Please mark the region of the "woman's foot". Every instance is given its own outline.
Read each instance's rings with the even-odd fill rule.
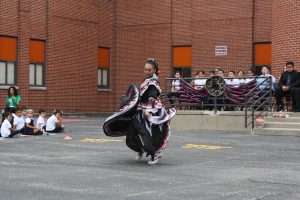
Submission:
[[[157,163],[158,163],[158,159],[160,159],[162,155],[162,151],[160,154],[153,156],[151,156],[151,160],[148,161],[149,166],[150,165],[153,165]]]
[[[136,155],[136,160],[141,160],[143,156],[143,152],[139,152],[137,156]]]
[[[158,163],[158,161],[160,157],[161,156],[155,156],[151,158],[152,159],[148,161],[148,164],[153,165],[157,163]]]

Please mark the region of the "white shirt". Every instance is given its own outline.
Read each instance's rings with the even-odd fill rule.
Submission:
[[[26,117],[27,119],[26,115],[22,115],[21,117],[25,123]]]
[[[254,78],[247,78],[246,80],[245,78],[245,83],[248,83],[254,80]]]
[[[40,116],[39,116],[37,120],[36,126],[39,128],[41,128],[46,124],[45,121],[44,117]]]
[[[29,123],[28,124],[31,122],[31,118],[27,117],[25,120],[25,123]]]
[[[228,85],[239,86],[240,83],[238,79],[225,79],[226,84]]]
[[[245,84],[246,82],[246,80],[244,79],[237,79],[239,80],[239,84]]]
[[[1,126],[1,136],[6,138],[7,136],[8,138],[11,133],[11,130],[10,130],[12,127],[10,122],[6,119],[5,119]]]
[[[172,85],[175,89],[176,91],[180,91],[181,87],[180,86],[180,81],[181,80],[177,79],[172,81]]]
[[[206,82],[207,79],[195,79],[194,82],[194,86],[198,88],[201,88],[205,86]]]
[[[260,83],[264,82],[263,84],[259,86],[260,91],[261,90],[270,88],[270,84],[273,91],[275,90],[274,88],[274,84],[276,80],[274,76],[270,74],[263,74],[261,75],[257,78],[257,84],[262,84]],[[267,81],[264,80],[268,77],[271,77],[271,81],[273,82],[270,83]]]
[[[15,116],[13,120],[13,125],[15,125],[17,130],[21,130],[24,126],[25,124],[23,123],[25,123],[22,117],[19,117]]]
[[[56,126],[55,123],[59,121],[58,120],[55,115],[53,115],[47,120],[46,127],[46,131],[50,131],[54,130]]]

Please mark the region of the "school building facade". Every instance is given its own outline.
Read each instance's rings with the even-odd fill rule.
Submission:
[[[163,0],[159,1],[147,0],[33,0],[0,0],[0,108],[4,108],[8,86],[13,85],[18,87],[22,100],[22,104],[34,109],[42,107],[50,111],[56,108],[60,108],[67,112],[102,112],[115,111],[119,104],[120,97],[130,83],[140,83],[143,79],[143,69],[145,60],[149,57],[154,57],[158,60],[160,69],[160,81],[163,86],[165,77],[171,77],[174,69],[182,70],[184,77],[193,76],[198,69],[209,70],[219,67],[229,70],[246,70],[252,66],[270,65],[275,78],[279,76],[287,60],[295,61],[296,69],[300,69],[300,0],[234,0],[230,1],[210,0]]]

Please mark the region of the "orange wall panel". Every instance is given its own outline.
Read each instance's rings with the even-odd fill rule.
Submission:
[[[99,68],[108,68],[110,64],[110,56],[109,49],[107,48],[99,48],[98,51],[98,64]]]
[[[45,43],[46,42],[42,41],[31,40],[30,43],[30,62],[44,63],[45,61]]]
[[[272,48],[271,44],[256,44],[255,47],[255,64],[258,65],[268,64],[271,65],[272,61]]]
[[[16,38],[4,37],[0,37],[0,60],[9,60],[16,61],[17,55],[16,50],[17,42]]]
[[[176,67],[188,66],[192,66],[192,48],[190,47],[174,47],[173,50],[173,66]]]

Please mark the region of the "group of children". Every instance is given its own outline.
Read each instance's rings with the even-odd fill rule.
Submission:
[[[15,113],[5,112],[3,115],[4,119],[1,125],[1,132],[0,130],[1,135],[0,136],[4,138],[9,138],[17,136],[21,134],[24,135],[41,135],[49,133],[56,133],[61,132],[65,127],[61,124],[62,120],[61,116],[63,115],[62,111],[58,109],[54,110],[52,116],[45,123],[45,118],[46,114],[45,109],[39,109],[39,116],[36,123],[34,123],[33,114],[33,109],[21,109],[17,108]]]

